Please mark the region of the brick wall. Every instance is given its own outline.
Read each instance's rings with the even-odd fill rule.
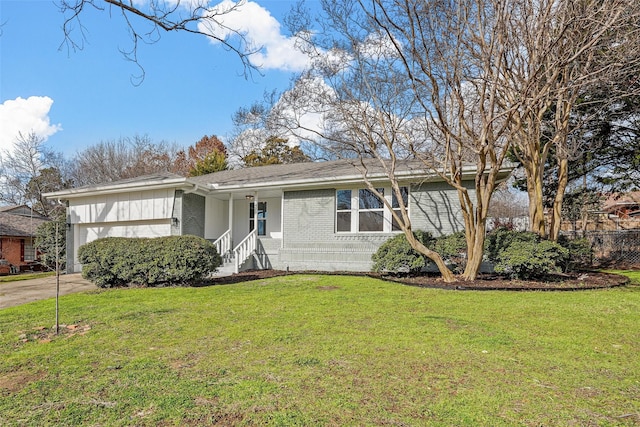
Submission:
[[[396,235],[395,233],[363,233],[343,234],[335,232],[335,189],[284,192],[284,224],[283,236],[284,242],[277,256],[269,256],[271,267],[277,269],[305,270],[348,271],[368,271],[371,267],[371,255],[389,238]],[[432,232],[436,236],[447,234],[463,229],[463,222],[456,190],[443,183],[428,183],[411,187],[410,198],[410,213],[414,229],[420,229]]]
[[[464,222],[458,197],[457,190],[445,183],[426,183],[416,186],[412,186],[410,196],[410,212],[412,224],[414,230],[420,230],[429,231],[436,237],[453,233],[464,229]]]
[[[18,266],[24,263],[22,259],[22,243],[23,239],[17,238],[6,237],[1,239],[1,254],[0,258],[4,259],[13,265]]]

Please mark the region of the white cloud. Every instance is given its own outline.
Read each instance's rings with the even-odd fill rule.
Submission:
[[[284,136],[288,138],[289,142],[296,145],[300,144],[303,140],[310,141],[318,141],[318,136],[327,132],[328,119],[335,99],[335,92],[322,79],[315,77],[306,77],[296,81],[294,86],[283,94],[274,107],[273,115],[276,119],[278,126],[288,130]]]
[[[198,25],[199,30],[224,40],[230,41],[239,34],[244,37],[247,50],[258,50],[249,56],[251,63],[264,69],[276,69],[288,71],[301,71],[307,67],[310,61],[308,56],[295,47],[298,39],[282,34],[280,23],[264,8],[255,2],[249,1],[234,2],[230,0],[224,0],[208,11]],[[215,44],[220,42],[210,39]]]
[[[54,100],[46,96],[32,96],[26,99],[19,97],[13,100],[7,100],[0,105],[0,151],[9,150],[12,148],[20,132],[25,136],[32,132],[45,140],[49,137],[62,129],[61,124],[50,124],[49,113]]]

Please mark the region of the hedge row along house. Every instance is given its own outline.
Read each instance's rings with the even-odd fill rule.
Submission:
[[[6,274],[33,269],[38,267],[37,261],[38,255],[35,244],[35,237],[37,228],[42,224],[50,220],[49,219],[35,212],[25,204],[18,206],[6,206],[0,207],[0,274]]]
[[[67,203],[67,264],[69,273],[81,271],[76,252],[81,245],[103,237],[152,237],[191,234],[214,241],[225,262],[222,269],[233,272],[249,269],[311,270],[328,271],[370,271],[371,256],[384,241],[400,232],[388,208],[366,187],[359,161],[337,160],[337,161],[273,165],[226,171],[190,178],[169,174],[160,174],[49,193],[44,196]],[[402,197],[407,205],[413,228],[431,232],[436,237],[463,229],[463,221],[457,192],[417,161],[404,161],[397,166],[396,175],[402,187]],[[387,177],[376,160],[365,161],[367,178],[395,208],[398,204]],[[468,187],[473,188],[475,169],[468,167]],[[511,168],[504,168],[503,179],[509,176]]]

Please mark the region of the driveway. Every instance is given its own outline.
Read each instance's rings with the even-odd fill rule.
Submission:
[[[0,282],[0,309],[23,304],[29,302],[50,298],[54,298],[56,294],[56,276],[48,276],[48,277],[4,283]],[[97,286],[87,280],[83,279],[80,273],[60,275],[60,295],[97,289]]]

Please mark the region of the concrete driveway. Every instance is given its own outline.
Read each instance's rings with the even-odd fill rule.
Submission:
[[[54,298],[56,294],[56,276],[47,276],[49,277],[10,282],[6,283],[0,282],[0,309],[5,308],[43,299]],[[80,273],[60,275],[60,295],[64,295],[72,293],[97,289],[97,286],[87,280],[83,279]]]

